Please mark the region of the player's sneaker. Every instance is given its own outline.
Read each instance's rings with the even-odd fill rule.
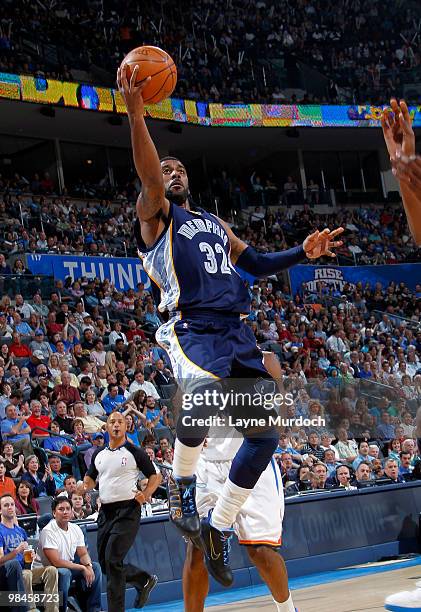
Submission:
[[[143,608],[147,602],[149,598],[151,592],[158,582],[158,577],[155,575],[150,575],[145,585],[140,589],[136,587],[137,595],[134,604],[134,608]]]
[[[421,587],[410,591],[404,591],[393,594],[387,597],[385,601],[385,609],[391,612],[421,612]],[[419,581],[416,586],[420,587],[421,583]]]
[[[178,529],[182,531],[183,535],[192,538],[196,538],[200,537],[200,521],[196,506],[195,491],[196,493],[196,476],[190,477],[178,478],[171,476],[168,481],[168,489],[169,509],[170,519]]]
[[[233,581],[233,577],[229,562],[230,543],[231,531],[223,532],[212,526],[210,521],[211,512],[208,517],[202,519],[201,523],[202,533],[202,540],[204,544],[206,565],[210,574],[221,584],[226,587],[232,586]]]

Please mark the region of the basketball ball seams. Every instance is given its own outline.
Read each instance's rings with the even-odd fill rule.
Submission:
[[[146,99],[144,99],[144,101],[146,104],[150,101],[154,99],[162,90],[170,77],[173,77],[173,73],[171,72],[172,73],[168,74],[164,81],[161,85],[159,89],[152,95],[150,96]]]
[[[136,81],[135,85],[139,85],[142,82],[149,76],[153,77],[152,78],[160,74],[168,69],[172,68],[172,66],[176,66],[175,65],[173,61],[172,63],[167,65],[163,67],[159,70],[158,71],[148,75],[145,77],[141,79]],[[172,70],[171,73],[173,72]]]

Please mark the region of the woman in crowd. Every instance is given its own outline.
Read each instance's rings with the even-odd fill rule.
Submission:
[[[126,414],[125,417],[126,422],[127,426],[127,430],[126,434],[128,441],[135,445],[136,446],[140,446],[138,435],[138,431],[135,426],[135,422],[133,417],[132,414]]]
[[[399,439],[394,439],[390,441],[389,446],[388,458],[390,458],[396,460],[398,464],[398,466],[400,465],[400,461],[401,443]]]
[[[16,507],[16,511],[17,515],[34,514],[40,515],[40,509],[39,505],[37,501],[34,497],[34,491],[33,487],[31,483],[27,481],[22,479],[17,486],[15,503]]]
[[[22,476],[25,471],[24,462],[24,455],[20,454],[18,456],[14,456],[14,450],[13,445],[9,442],[5,442],[3,445],[2,454],[2,458],[4,462],[6,469],[6,475],[13,478],[17,478]]]
[[[37,457],[34,455],[29,455],[25,462],[25,467],[27,471],[22,475],[22,480],[30,483],[33,488],[34,497],[49,496],[54,496],[56,489],[55,482],[49,465],[45,465],[45,472],[39,471],[40,466]]]
[[[86,392],[85,399],[85,407],[88,415],[92,415],[106,420],[106,413],[102,405],[97,399],[95,392],[91,388]]]
[[[84,425],[82,420],[76,418],[73,423],[74,439],[75,442],[78,447],[85,447],[87,444],[90,445],[90,439],[89,435],[85,432]],[[78,450],[87,450],[88,447],[80,449]]]
[[[61,376],[61,372],[59,366],[59,359],[57,354],[55,353],[51,353],[48,362],[48,370],[50,371],[52,379],[55,381],[57,379]]]

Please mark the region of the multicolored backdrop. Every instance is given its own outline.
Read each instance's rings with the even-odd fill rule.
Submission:
[[[207,126],[232,127],[379,127],[379,118],[384,107],[365,105],[360,106],[332,105],[272,105],[250,104],[219,104],[172,98],[157,105],[146,106],[147,115],[153,118]],[[65,82],[37,77],[0,73],[0,98],[43,104],[56,105],[110,113],[125,114],[125,108],[121,95],[114,89],[72,82]],[[410,107],[415,127],[421,127],[421,106]]]

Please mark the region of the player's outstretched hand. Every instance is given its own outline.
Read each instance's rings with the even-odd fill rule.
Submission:
[[[383,111],[381,122],[383,134],[390,158],[394,159],[398,158],[402,155],[407,157],[411,157],[415,155],[415,136],[412,127],[412,120],[406,103],[403,99],[398,103],[396,99],[392,98],[390,102],[390,108]]]
[[[139,69],[138,65],[135,66],[132,72],[130,79],[128,77],[128,65],[121,65],[117,72],[117,85],[125,103],[127,110],[129,116],[137,114],[143,116],[144,112],[144,103],[142,95],[142,92],[151,79],[150,75],[138,85],[136,85],[136,80]]]
[[[343,241],[335,241],[335,237],[343,233],[344,229],[341,227],[331,231],[327,228],[321,232],[317,231],[307,237],[303,243],[303,247],[308,259],[316,259],[323,256],[335,257],[336,255],[331,249],[337,248],[343,245]]]

